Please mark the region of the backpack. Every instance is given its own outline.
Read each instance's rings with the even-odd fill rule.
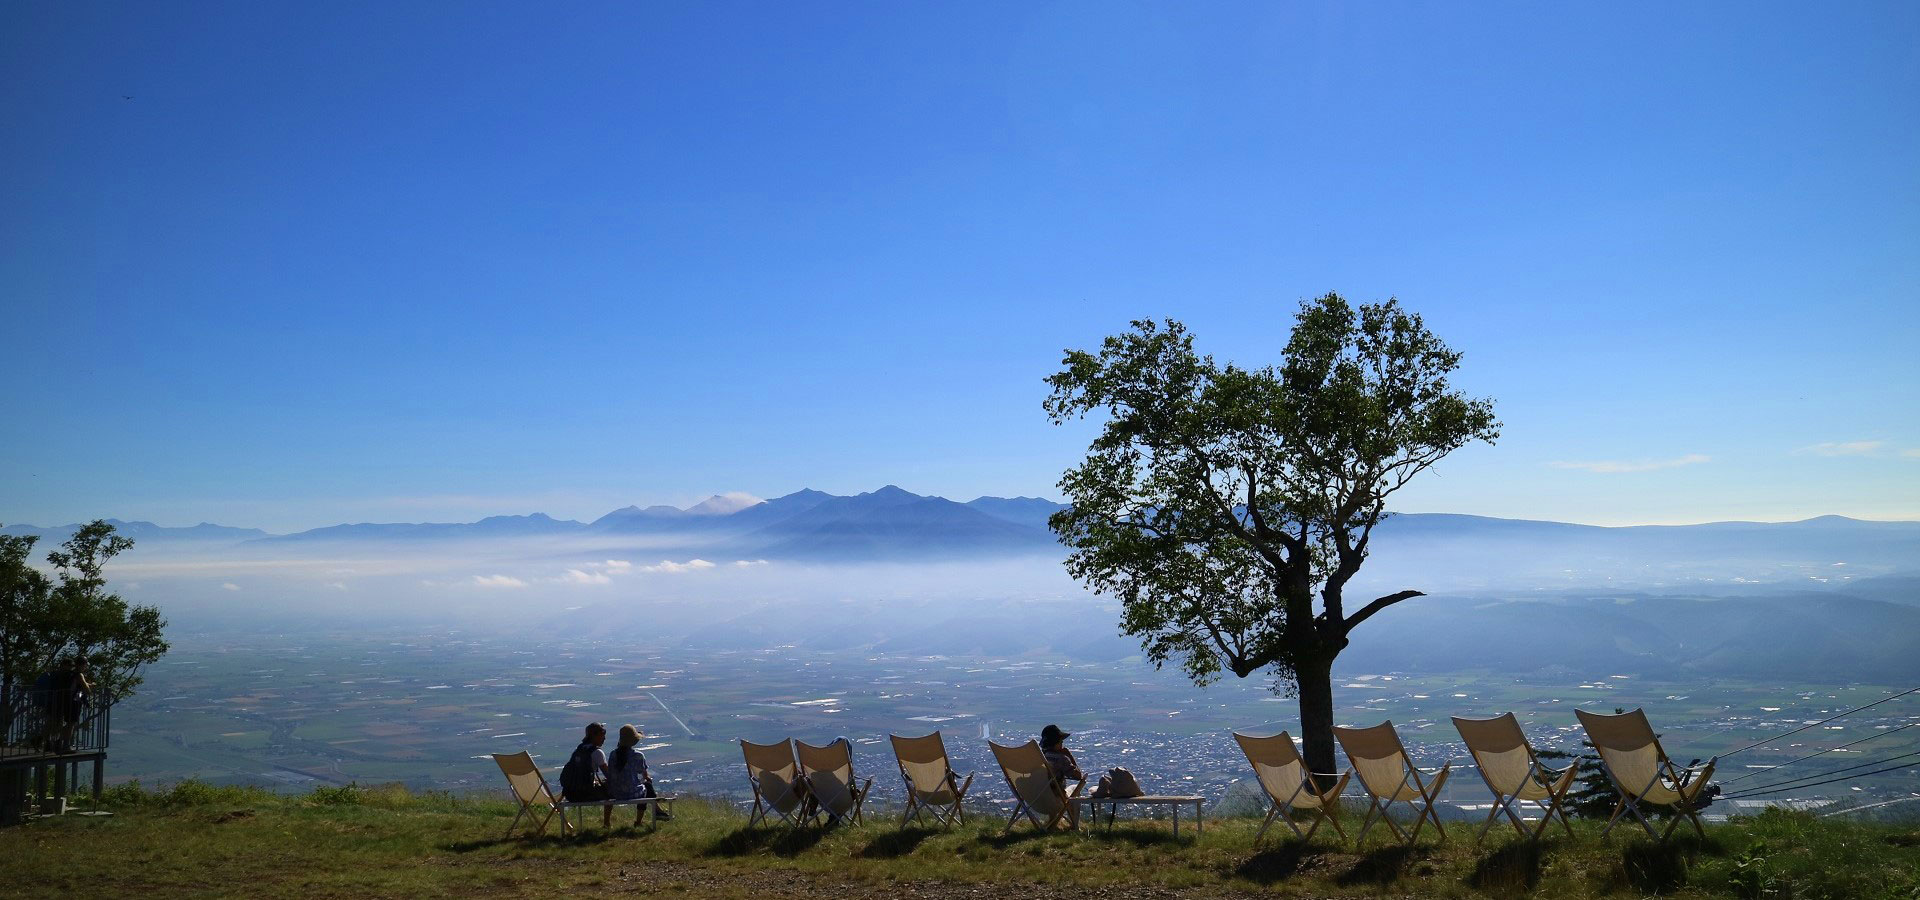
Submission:
[[[1127,768],[1117,767],[1110,770],[1108,774],[1100,777],[1092,796],[1096,798],[1106,798],[1123,799],[1142,796],[1144,792],[1134,775]]]
[[[574,751],[561,771],[559,779],[563,798],[579,798],[591,793],[594,784],[591,761],[594,748],[590,743],[582,742]]]

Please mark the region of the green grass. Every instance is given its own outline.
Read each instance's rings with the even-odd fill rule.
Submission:
[[[613,830],[601,830],[596,812],[576,838],[501,839],[514,808],[499,800],[398,788],[323,788],[298,796],[188,781],[154,792],[130,784],[109,790],[110,819],[71,816],[0,830],[0,891],[10,896],[142,895],[385,896],[450,894],[556,896],[573,889],[654,889],[708,896],[893,894],[905,883],[935,897],[958,886],[1001,885],[1004,894],[1147,886],[1190,895],[1505,897],[1526,894],[1559,897],[1642,896],[1920,899],[1920,831],[1910,826],[1865,825],[1776,811],[1710,828],[1708,840],[1680,839],[1667,848],[1621,832],[1602,840],[1597,823],[1578,823],[1578,835],[1533,845],[1504,834],[1476,848],[1466,825],[1450,827],[1450,840],[1405,850],[1375,834],[1359,849],[1333,840],[1253,842],[1255,819],[1210,821],[1204,837],[1172,837],[1163,820],[1093,834],[1001,834],[1000,823],[983,814],[961,829],[897,829],[881,814],[861,828],[746,830],[744,816],[722,806],[683,800],[672,823],[634,827],[631,809],[616,810]]]

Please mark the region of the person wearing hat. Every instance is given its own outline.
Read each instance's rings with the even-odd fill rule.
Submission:
[[[1057,724],[1048,724],[1042,730],[1039,741],[1043,753],[1056,780],[1064,790],[1069,783],[1081,781],[1085,778],[1071,750],[1065,747],[1064,740],[1072,735],[1062,730]],[[1077,806],[1068,805],[1068,818],[1070,827],[1077,827]]]

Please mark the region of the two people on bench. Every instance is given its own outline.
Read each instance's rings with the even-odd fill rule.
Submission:
[[[603,811],[603,826],[610,826],[613,803],[657,797],[644,755],[637,747],[642,733],[631,724],[621,726],[617,746],[611,754],[602,749],[607,737],[606,726],[595,721],[586,726],[583,740],[574,750],[561,774],[562,800],[566,802],[610,801]],[[671,820],[671,814],[661,811],[657,804],[637,804],[635,825],[641,824],[647,806],[654,806],[655,821]]]

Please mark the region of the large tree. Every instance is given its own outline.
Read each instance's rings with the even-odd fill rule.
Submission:
[[[1176,662],[1195,683],[1208,684],[1227,670],[1242,678],[1266,668],[1299,701],[1305,760],[1317,773],[1335,770],[1331,666],[1357,626],[1390,606],[1422,593],[1407,589],[1369,600],[1350,611],[1344,591],[1369,555],[1372,531],[1387,515],[1388,498],[1421,472],[1470,441],[1494,441],[1499,429],[1489,400],[1465,397],[1448,383],[1461,358],[1394,300],[1355,307],[1335,293],[1303,303],[1278,367],[1243,368],[1195,353],[1191,335],[1177,322],[1134,321],[1130,331],[1105,339],[1098,352],[1068,351],[1044,407],[1055,424],[1093,414],[1106,419],[1083,461],[1058,482],[1071,506],[1051,517],[1050,525],[1070,551],[1065,567],[1075,579],[1123,602],[1122,630],[1138,638],[1155,666]]]

